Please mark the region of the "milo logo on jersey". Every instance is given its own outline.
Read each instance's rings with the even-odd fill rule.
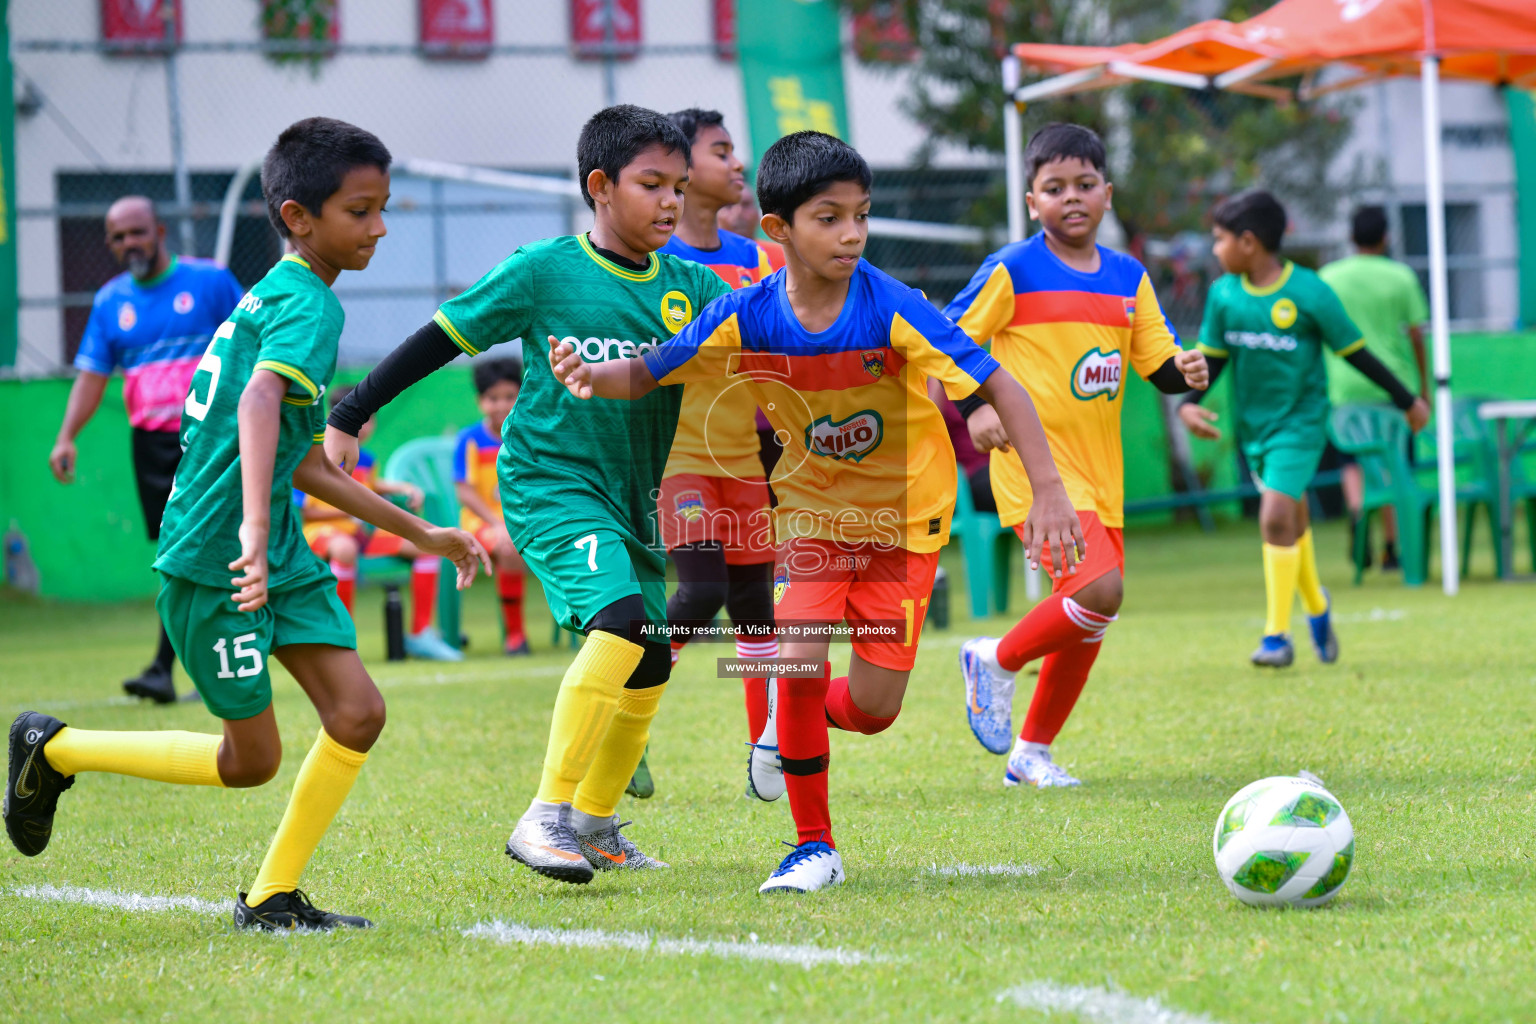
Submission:
[[[560,339],[561,344],[570,344],[580,356],[584,362],[591,363],[630,358],[643,354],[659,346],[659,340],[653,336],[649,341],[637,343],[627,339],[589,337],[581,340],[574,336],[567,336]]]
[[[1122,355],[1118,350],[1108,353],[1096,348],[1084,354],[1073,368],[1071,385],[1072,393],[1077,399],[1087,401],[1102,395],[1112,402],[1118,396],[1122,379]]]
[[[837,460],[860,462],[877,448],[883,439],[883,420],[875,410],[865,410],[837,422],[829,416],[819,417],[805,429],[805,442],[808,452]]]

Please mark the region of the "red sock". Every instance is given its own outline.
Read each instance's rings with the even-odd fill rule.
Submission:
[[[686,645],[686,641],[674,640],[670,640],[670,661],[674,667],[678,662],[681,652]]]
[[[419,634],[431,626],[438,593],[439,577],[441,559],[433,556],[423,556],[413,560],[411,581],[412,597],[412,634]]]
[[[831,681],[825,703],[825,713],[831,724],[840,730],[870,735],[882,732],[896,720],[896,715],[885,718],[870,715],[858,708],[850,694],[847,677],[839,677]]]
[[[828,798],[829,739],[825,707],[830,673],[825,668],[820,678],[779,678],[777,685],[779,702],[777,712],[778,741],[790,805],[797,831],[797,844],[820,840],[836,847],[831,837]]]
[[[1005,671],[1016,672],[1028,663],[1083,639],[1090,634],[1101,632],[1115,618],[1088,611],[1070,597],[1051,595],[1037,604],[1022,620],[998,642],[997,662]]]
[[[337,595],[349,613],[353,613],[356,582],[355,566],[345,565],[333,560],[328,564],[337,581]]]
[[[1102,645],[1102,637],[1070,645],[1045,657],[1030,706],[1019,737],[1026,742],[1049,744],[1053,742],[1077,702]]]
[[[754,742],[761,736],[766,724],[768,715],[767,682],[766,677],[744,677],[745,702],[749,724],[749,739]],[[777,639],[753,640],[738,633],[735,642],[737,658],[743,660],[766,660],[776,658],[779,652]]]
[[[505,570],[497,570],[497,582],[507,642],[515,644],[525,638],[523,614],[524,578],[522,573]]]

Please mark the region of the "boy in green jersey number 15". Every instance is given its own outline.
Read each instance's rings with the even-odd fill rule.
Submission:
[[[663,389],[636,401],[580,401],[555,380],[545,359],[525,360],[520,397],[504,424],[498,470],[504,520],[512,543],[541,583],[557,622],[587,638],[558,691],[539,791],[507,841],[507,854],[545,876],[577,884],[590,881],[596,869],[660,867],[620,833],[615,808],[640,761],[670,669],[664,567],[655,521],[656,499],[679,415],[680,389]],[[657,112],[623,104],[600,111],[584,125],[577,146],[579,180],[596,220],[589,234],[549,239],[520,248],[469,289],[443,305],[431,321],[387,357],[332,413],[325,443],[332,458],[350,467],[357,457],[356,431],[374,411],[428,373],[462,353],[474,354],[507,339],[561,338],[592,362],[625,359],[652,350],[731,288],[708,267],[656,252],[672,237],[688,181],[690,146],[682,130]]]
[[[384,701],[357,657],[353,621],[337,597],[334,577],[306,545],[291,495],[294,487],[457,563],[460,587],[468,585],[486,554],[466,532],[433,527],[383,499],[326,459],[322,448],[323,394],[334,372],[344,313],[330,288],[341,270],[364,270],[385,230],[382,215],[388,196],[390,153],[374,135],[342,121],[313,117],[285,129],[265,158],[261,178],[270,218],[290,249],[218,328],[192,379],[180,423],[183,455],[165,513],[155,567],[163,576],[157,607],[176,652],[210,711],[223,721],[223,736],[186,732],[100,732],[69,728],[52,716],[24,712],[11,727],[4,818],[11,840],[29,857],[47,847],[58,797],[82,771],[110,772],[177,784],[234,787],[261,786],[277,772],[282,750],[272,704],[268,659],[275,654],[309,696],[323,724],[317,740],[299,771],[290,802],[249,893],[237,894],[235,925],[271,930],[370,926],[365,918],[319,911],[298,888],[298,878],[346,797],[384,724]]]
[[[1429,418],[1428,404],[1414,397],[1366,347],[1360,331],[1349,318],[1336,294],[1313,272],[1280,257],[1280,245],[1288,220],[1283,206],[1268,192],[1253,189],[1224,201],[1213,212],[1213,252],[1227,273],[1210,288],[1198,344],[1209,360],[1212,385],[1228,363],[1233,364],[1233,392],[1237,437],[1261,492],[1260,517],[1267,596],[1267,620],[1261,643],[1250,658],[1254,666],[1287,667],[1295,657],[1288,629],[1293,601],[1298,592],[1308,615],[1311,637],[1321,662],[1330,663],[1338,658],[1338,643],[1331,626],[1331,602],[1318,577],[1305,494],[1327,441],[1329,406],[1323,350],[1325,346],[1386,391],[1417,432]],[[1208,390],[1190,395],[1179,409],[1182,421],[1197,437],[1218,438],[1215,413],[1198,405]]]

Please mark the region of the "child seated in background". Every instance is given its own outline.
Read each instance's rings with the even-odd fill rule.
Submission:
[[[373,528],[325,502],[296,490],[295,499],[300,506],[305,540],[315,554],[326,560],[336,580],[338,596],[348,611],[353,613],[358,557],[396,557],[411,562],[412,625],[405,639],[405,649],[410,656],[429,660],[462,661],[462,653],[446,644],[431,625],[438,594],[440,558],[423,555],[413,544],[394,534]],[[351,476],[378,494],[403,496],[412,512],[420,514],[425,499],[420,489],[412,484],[379,478],[374,456],[364,450]],[[352,388],[344,385],[331,389],[332,402],[339,402]],[[360,435],[363,442],[372,434],[376,422],[371,418]]]
[[[504,625],[504,653],[509,656],[530,654],[523,621],[524,565],[509,536],[503,520],[496,466],[501,447],[502,427],[517,401],[522,373],[521,360],[516,358],[482,359],[473,365],[473,378],[483,419],[459,432],[454,454],[454,480],[461,511],[461,528],[478,538],[493,560]]]

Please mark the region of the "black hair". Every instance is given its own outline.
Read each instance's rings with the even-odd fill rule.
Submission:
[[[680,129],[686,137],[690,146],[695,142],[700,131],[710,127],[723,127],[723,115],[717,111],[697,108],[687,108],[666,115],[668,119]]]
[[[872,184],[872,173],[867,162],[854,148],[834,136],[817,131],[803,130],[782,137],[772,144],[763,155],[758,168],[756,191],[760,209],[765,214],[775,214],[791,222],[798,208],[835,183],[852,181],[868,192]]]
[[[1381,206],[1367,205],[1356,210],[1352,219],[1352,240],[1356,246],[1364,248],[1373,248],[1382,244],[1388,232],[1388,221],[1385,209]]]
[[[523,369],[521,359],[514,357],[502,357],[475,361],[472,365],[473,381],[477,394],[483,394],[500,382],[507,381],[520,386]]]
[[[589,208],[595,210],[595,202],[588,191],[587,181],[592,171],[601,169],[611,181],[617,181],[621,170],[647,148],[658,145],[670,152],[680,152],[688,162],[691,152],[690,139],[680,127],[665,116],[650,109],[622,103],[599,111],[583,125],[577,144],[578,177],[582,195]]]
[[[280,213],[283,203],[289,200],[297,202],[313,215],[318,216],[325,201],[339,190],[347,173],[359,166],[373,166],[387,173],[392,160],[390,152],[374,134],[346,122],[326,117],[313,117],[296,122],[283,131],[265,156],[261,171],[261,184],[271,223],[282,237],[288,238],[289,231]]]
[[[1217,205],[1212,214],[1214,223],[1234,235],[1252,232],[1259,244],[1271,254],[1279,251],[1288,220],[1287,214],[1281,203],[1269,192],[1261,189],[1250,189],[1228,198]]]
[[[1053,161],[1064,159],[1078,159],[1094,167],[1102,175],[1107,175],[1107,155],[1103,141],[1097,133],[1087,127],[1073,123],[1053,122],[1037,130],[1030,138],[1024,152],[1025,190],[1030,190],[1040,167]]]

